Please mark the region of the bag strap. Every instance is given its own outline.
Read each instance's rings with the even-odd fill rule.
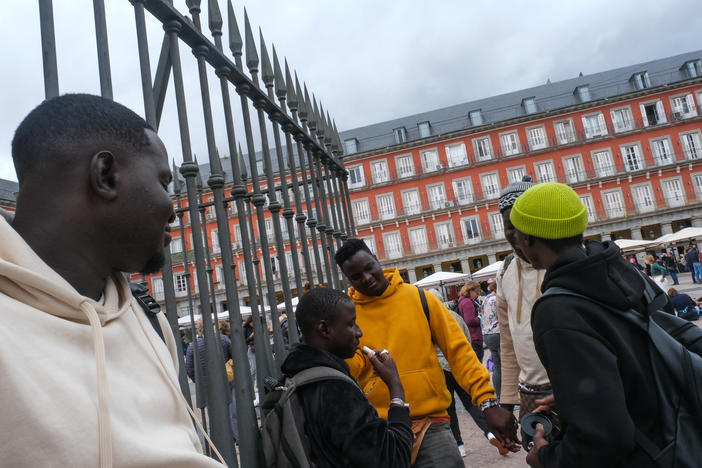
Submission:
[[[430,315],[425,293],[423,289],[417,287],[424,314],[427,320],[427,322],[431,330],[431,328]]]
[[[341,380],[353,385],[360,389],[356,381],[341,371],[325,366],[315,366],[299,372],[290,378],[292,381],[295,388],[326,380]]]
[[[161,311],[160,306],[154,298],[148,294],[148,288],[142,284],[130,282],[129,286],[133,296],[141,307],[152,326],[160,338],[165,344],[165,340],[161,326],[158,320],[157,314]]]

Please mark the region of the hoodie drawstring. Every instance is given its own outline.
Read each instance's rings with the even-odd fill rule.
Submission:
[[[97,394],[98,400],[98,419],[99,441],[99,468],[112,468],[112,444],[108,392],[107,384],[105,350],[102,328],[97,312],[89,301],[82,301],[79,308],[84,312],[88,319],[90,325],[96,362]]]

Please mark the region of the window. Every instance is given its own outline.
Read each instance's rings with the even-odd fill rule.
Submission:
[[[387,258],[398,258],[403,255],[402,242],[400,234],[397,230],[396,232],[387,233],[383,235],[383,241],[385,249],[385,253]]]
[[[584,128],[585,128],[586,138],[592,138],[607,135],[607,130],[605,121],[603,113],[594,114],[582,117]]]
[[[526,114],[533,114],[537,112],[537,106],[533,97],[529,97],[531,98],[526,98],[522,100],[522,105],[524,110]]]
[[[631,187],[632,193],[637,210],[639,213],[643,213],[653,211],[655,207],[653,195],[650,184],[642,184],[640,185],[635,185]]]
[[[574,94],[580,102],[587,102],[591,100],[589,85],[583,85],[575,88]]]
[[[414,167],[414,163],[412,155],[404,155],[396,157],[396,163],[398,175],[401,178],[410,177],[415,174]]]
[[[684,152],[687,159],[692,160],[699,159],[702,155],[702,148],[700,144],[700,136],[698,132],[691,133],[681,134],[681,139]]]
[[[683,187],[680,179],[678,177],[673,179],[666,179],[661,182],[666,202],[671,207],[680,206],[685,204],[686,200],[684,194]]]
[[[170,250],[172,254],[183,252],[183,245],[182,238],[180,237],[176,237],[174,238],[173,238],[170,244]]]
[[[449,167],[454,167],[462,165],[468,164],[468,160],[464,143],[456,143],[458,144],[447,145],[446,150],[447,158]]]
[[[647,88],[651,86],[648,74],[647,72],[641,72],[633,75],[630,81],[636,90],[641,90]]]
[[[458,204],[461,205],[468,204],[473,202],[473,192],[471,183],[470,178],[464,178],[460,179],[453,180],[453,188],[455,197]]]
[[[565,120],[555,123],[555,128],[557,140],[559,144],[568,144],[573,142],[576,140],[573,125],[571,120]]]
[[[429,247],[427,235],[426,230],[424,226],[420,227],[408,229],[411,248],[413,253],[424,253],[428,251]]]
[[[446,205],[446,197],[444,188],[444,184],[436,184],[427,186],[427,193],[431,209],[434,210],[443,209]]]
[[[622,199],[621,193],[618,189],[613,191],[602,192],[603,203],[604,203],[606,212],[608,217],[613,218],[621,217],[625,215]]]
[[[185,293],[187,290],[187,279],[185,275],[186,274],[175,274],[174,277],[174,281],[176,293]]]
[[[363,166],[359,165],[348,168],[349,176],[349,188],[357,188],[363,186],[365,183],[364,179]],[[313,194],[312,190],[310,193]]]
[[[265,221],[266,239],[267,237],[268,242],[273,242],[274,238],[274,233],[272,219],[268,217]]]
[[[692,60],[685,63],[683,67],[687,74],[688,78],[693,78],[702,76],[702,64],[700,60]]]
[[[594,152],[592,156],[593,158],[593,163],[598,177],[603,177],[610,176],[614,175],[616,167],[615,166],[611,154],[608,150]]]
[[[291,251],[286,251],[285,254],[285,261],[288,277],[293,277],[296,273],[294,269],[293,259],[293,255]]]
[[[421,156],[423,172],[431,172],[443,169],[439,162],[438,153],[435,149],[430,149],[420,153]]]
[[[500,212],[489,213],[489,219],[491,231],[493,235],[493,238],[504,238],[504,229],[503,220],[502,216]]]
[[[369,208],[368,201],[367,199],[361,199],[359,200],[352,200],[351,203],[353,213],[355,221],[357,225],[369,224],[371,220]]]
[[[506,156],[517,154],[520,152],[518,135],[516,131],[500,135],[501,142],[503,154]]]
[[[667,138],[664,138],[651,141],[651,146],[653,151],[654,157],[654,162],[658,165],[664,165],[669,164],[673,162],[673,155],[670,149],[670,143]]]
[[[520,167],[508,168],[507,172],[509,183],[520,182],[526,174],[526,170],[524,166],[518,166]]]
[[[480,110],[477,110],[469,112],[469,119],[472,126],[478,126],[483,124],[483,120],[482,111]]]
[[[541,149],[547,147],[547,143],[545,131],[543,127],[535,127],[527,129],[527,137],[530,149],[535,150]]]
[[[574,156],[568,156],[563,159],[567,182],[571,184],[581,182],[586,180],[586,174],[584,168],[582,159],[580,155],[576,155]]]
[[[673,112],[673,120],[678,120],[696,116],[697,114],[692,94],[687,94],[682,96],[678,96],[671,99],[671,105]]]
[[[378,161],[371,162],[371,172],[374,183],[381,183],[389,181],[389,175],[387,161],[385,160]]]
[[[153,277],[151,280],[151,294],[155,299],[160,300],[164,298],[164,287],[162,278],[158,277]]]
[[[241,232],[240,225],[236,223],[233,227],[234,233],[232,246],[234,250],[242,248],[241,247]]]
[[[453,247],[454,243],[453,237],[452,226],[450,222],[446,222],[444,223],[439,223],[435,224],[435,231],[437,242],[439,248]]]
[[[355,153],[357,152],[358,140],[355,138],[350,139],[344,140],[344,151],[346,155]]]
[[[655,125],[666,122],[664,109],[662,102],[660,100],[650,103],[640,104],[640,106],[642,117],[642,121],[644,126]]]
[[[220,245],[219,241],[218,230],[214,228],[211,232],[211,249],[212,253],[219,253],[220,251]]]
[[[624,161],[625,169],[628,172],[640,170],[644,167],[642,158],[640,156],[640,151],[638,145],[634,144],[635,145],[630,145],[622,146],[621,150],[622,152],[622,156]]]
[[[395,211],[394,198],[392,193],[381,195],[376,197],[378,209],[379,216],[381,220],[386,220],[395,218]]]
[[[692,174],[692,179],[697,196],[698,200],[702,198],[702,176],[701,172],[696,174]]]
[[[492,150],[489,136],[482,138],[478,138],[473,140],[475,151],[476,159],[479,161],[484,161],[492,159]]]
[[[461,222],[463,238],[465,243],[474,243],[479,242],[481,237],[480,225],[479,216],[473,216],[471,217],[463,218]]]
[[[361,238],[365,243],[374,255],[377,255],[377,250],[376,246],[375,237],[373,236],[368,236],[370,237],[365,237]]]
[[[554,170],[553,163],[549,161],[545,162],[537,163],[534,165],[537,178],[538,182],[552,182],[556,181]]]
[[[242,283],[246,283],[246,272],[244,259],[240,261],[238,261],[237,268],[237,270],[239,274],[239,282]]]
[[[221,264],[215,266],[215,281],[218,282],[218,287],[222,288],[225,284],[225,279],[223,273],[223,267]]]
[[[592,222],[596,220],[596,213],[594,208],[594,204],[592,198],[592,196],[588,194],[589,195],[580,195],[579,197],[581,201],[586,208],[588,216],[588,222]]]
[[[431,136],[431,129],[430,124],[427,120],[426,122],[422,122],[418,124],[418,126],[419,134],[420,138],[426,138],[430,136]]]
[[[407,190],[402,192],[402,199],[405,215],[411,215],[420,213],[422,209],[418,189],[413,189],[411,190]]]
[[[611,116],[614,128],[614,132],[617,133],[632,130],[633,128],[633,122],[631,112],[627,106],[623,108],[615,109],[611,111]]]
[[[487,174],[481,175],[481,183],[483,194],[485,199],[491,199],[499,197],[500,187],[498,177],[496,173]]]
[[[399,127],[401,128],[394,129],[393,132],[395,139],[395,143],[399,144],[407,141],[407,133],[405,127]]]

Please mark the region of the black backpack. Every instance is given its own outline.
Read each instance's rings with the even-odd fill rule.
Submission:
[[[578,297],[596,304],[631,323],[649,336],[649,350],[654,378],[653,382],[658,392],[662,423],[664,445],[659,447],[640,431],[636,430],[635,438],[638,445],[662,468],[691,468],[701,466],[702,448],[702,329],[688,321],[670,314],[663,310],[667,302],[666,294],[661,291],[656,292],[647,279],[644,278],[645,287],[644,294],[647,309],[644,314],[634,309],[625,311],[616,309],[568,289],[557,287],[548,288],[541,297],[565,295]]]

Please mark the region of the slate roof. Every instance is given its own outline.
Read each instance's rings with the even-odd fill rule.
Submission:
[[[18,183],[16,182],[3,179],[0,179],[0,200],[5,201],[16,202],[16,196],[19,189]]]
[[[393,129],[404,127],[407,133],[407,141],[420,140],[418,123],[430,121],[432,136],[470,128],[469,111],[482,110],[483,124],[492,124],[527,115],[522,104],[523,99],[534,97],[538,113],[554,110],[580,104],[578,97],[574,93],[577,87],[588,85],[591,101],[612,97],[636,91],[631,79],[634,74],[641,72],[648,72],[651,87],[677,82],[689,79],[688,75],[681,69],[686,62],[702,58],[702,50],[690,52],[647,62],[542,85],[517,91],[408,116],[340,132],[341,141],[357,138],[357,152],[364,152],[396,145]]]

